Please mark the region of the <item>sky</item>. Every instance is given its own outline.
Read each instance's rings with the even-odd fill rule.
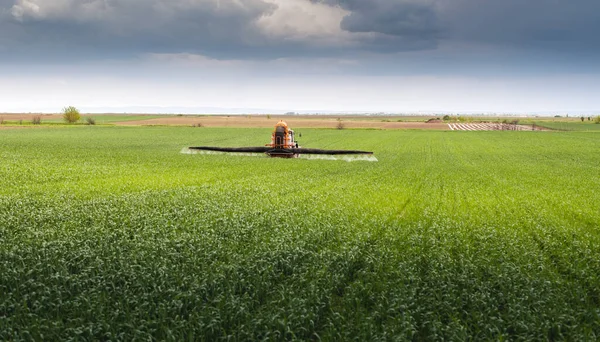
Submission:
[[[0,0],[0,112],[58,112],[65,106],[74,105],[83,111],[118,112],[357,112],[419,113],[426,112],[511,113],[600,112],[600,0]]]

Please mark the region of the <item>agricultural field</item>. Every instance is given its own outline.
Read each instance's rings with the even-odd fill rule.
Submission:
[[[567,131],[593,131],[600,132],[600,124],[597,124],[592,121],[584,121],[582,122],[578,120],[576,121],[552,121],[548,120],[546,121],[535,122],[536,125],[556,130]]]
[[[85,122],[85,118],[90,117],[94,119],[97,124],[109,124],[118,123],[126,121],[130,122],[146,120],[152,119],[169,117],[169,115],[160,115],[156,114],[146,115],[141,114],[137,115],[125,114],[83,114],[82,117],[82,121]]]
[[[600,135],[587,132],[448,131],[297,128],[303,147],[374,150],[378,162],[293,159],[181,153],[187,145],[260,146],[269,141],[271,128],[145,127],[78,126],[4,130],[0,134],[0,340],[434,340],[599,340],[600,330]]]
[[[4,114],[0,116],[0,120],[1,124],[14,126],[17,125],[32,125],[32,119],[39,116],[41,124],[65,124],[62,114]],[[111,124],[123,122],[134,122],[153,119],[169,117],[166,115],[154,115],[132,114],[83,114],[81,117],[80,123],[85,123],[87,118],[89,117],[94,119],[96,124]]]
[[[295,128],[337,128],[340,124],[345,128],[400,129],[420,129],[447,130],[448,126],[440,122],[426,122],[434,117],[425,116],[337,115],[339,116],[315,115],[207,115],[203,114],[193,115],[173,114],[169,115],[147,114],[82,114],[78,124],[87,124],[87,118],[93,118],[96,125],[148,126],[171,126],[234,127],[271,128],[274,122],[283,119]],[[15,128],[37,126],[33,122],[34,118],[39,118],[41,125],[65,125],[61,114],[0,114],[0,128]]]
[[[440,122],[426,122],[430,117],[415,116],[411,117],[378,116],[356,115],[337,116],[297,115],[182,115],[175,115],[168,117],[163,117],[132,121],[122,121],[117,124],[130,126],[149,125],[193,126],[210,127],[233,127],[270,128],[279,120],[285,120],[291,127],[300,128],[336,128],[340,125],[344,128],[398,129],[414,129],[447,130],[448,126]]]

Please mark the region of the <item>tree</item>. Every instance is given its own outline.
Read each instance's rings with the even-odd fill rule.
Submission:
[[[600,116],[596,116],[594,120],[595,125],[596,124],[600,124]]]
[[[68,123],[74,123],[80,120],[81,116],[79,110],[76,108],[72,106],[68,106],[68,107],[63,108],[62,112],[63,116],[63,119]]]
[[[581,118],[580,118],[582,122],[586,119],[582,116]]]
[[[449,121],[451,119],[449,115],[444,115],[443,117],[443,121]]]

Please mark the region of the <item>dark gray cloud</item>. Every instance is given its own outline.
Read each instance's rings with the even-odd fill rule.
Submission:
[[[9,47],[12,54],[30,56],[43,52],[48,57],[64,57],[69,54],[91,57],[95,54],[104,57],[134,55],[146,53],[177,52],[206,53],[225,53],[253,47],[252,42],[260,41],[260,33],[253,24],[257,19],[272,12],[277,7],[270,3],[260,0],[244,0],[243,2],[234,0],[198,0],[194,1],[172,0],[168,1],[124,0],[58,0],[52,3],[42,0],[14,0],[9,7],[4,3],[0,25],[0,42]]]
[[[342,20],[341,25],[342,29],[352,32],[376,32],[396,36],[407,36],[419,39],[436,37],[440,31],[437,25],[437,19],[434,10],[430,7],[420,4],[411,4],[409,3],[402,6],[392,6],[388,4],[384,6],[379,6],[375,5],[363,10],[351,10],[351,13]]]
[[[594,0],[504,0],[500,1],[492,0],[453,0],[441,5],[439,11],[444,25],[453,38],[470,42],[511,45],[526,48],[571,48],[576,47],[582,50],[596,50],[600,48],[598,44],[599,40],[597,33],[600,29],[600,1]]]
[[[362,34],[360,41],[360,49],[377,52],[390,53],[407,51],[435,49],[444,33],[440,25],[435,2],[431,0],[372,0],[368,1],[358,0],[309,0],[314,3],[322,3],[343,8],[349,13],[340,21],[340,28],[348,32]]]
[[[402,6],[383,0],[379,0],[372,6],[365,6],[359,1],[345,3],[342,7],[349,12],[337,22],[332,22],[339,32],[312,33],[304,39],[295,39],[303,34],[302,27],[291,33],[294,39],[278,32],[278,28],[284,31],[289,27],[285,20],[269,31],[260,26],[260,19],[273,15],[286,0],[149,0],[56,0],[52,2],[41,0],[1,0],[0,41],[5,48],[4,58],[35,58],[41,54],[47,59],[61,59],[77,56],[84,58],[119,58],[146,53],[196,53],[218,58],[274,58],[292,56],[332,56],[364,50],[378,52],[394,52],[436,48],[436,36],[439,31],[426,23],[435,15],[429,7],[412,2],[403,2]],[[321,11],[310,15],[328,16],[327,12]],[[304,22],[308,32],[313,22]],[[323,43],[315,42],[315,36],[327,42]],[[307,0],[294,0],[299,4]]]
[[[575,48],[585,50],[600,50],[600,13],[600,1],[596,0],[418,0],[375,0],[371,1],[351,0],[311,0],[311,1],[331,4],[347,9],[351,13],[340,23],[343,29],[353,32],[369,32],[401,37],[421,41],[450,42],[458,41],[467,43],[492,45],[496,44],[509,45],[525,48]]]
[[[426,0],[373,0],[369,1],[355,0],[311,0],[314,2],[326,3],[332,5],[337,5],[349,11],[349,14],[341,21],[341,28],[350,32],[379,33],[394,36],[398,36],[420,40],[436,38],[441,34],[434,1]]]
[[[291,56],[348,56],[359,52],[384,53],[435,49],[440,46],[469,46],[505,49],[535,50],[584,56],[600,53],[600,1],[592,0],[290,0],[0,0],[0,59],[37,60],[59,59],[120,58],[148,53],[191,53],[226,59],[266,59]],[[330,23],[336,30],[330,27],[321,33],[315,31],[313,22],[306,20],[303,27],[293,27],[295,11],[288,12],[274,25],[261,27],[261,20],[274,15],[283,5],[290,2],[327,6],[332,12],[319,8],[307,15],[326,17],[341,8],[346,13]]]

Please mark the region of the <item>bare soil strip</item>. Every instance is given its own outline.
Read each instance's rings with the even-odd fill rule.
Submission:
[[[30,121],[35,117],[40,117],[42,120],[47,119],[58,119],[62,118],[62,114],[46,114],[25,113],[21,114],[0,114],[0,121],[2,121],[2,119],[6,121],[17,121],[21,120],[26,121]]]
[[[358,116],[347,120],[330,117],[294,117],[296,116],[270,118],[264,117],[232,116],[218,116],[192,117],[180,116],[182,117],[161,118],[133,121],[126,121],[115,123],[118,125],[128,126],[151,125],[170,125],[191,126],[214,127],[238,127],[271,128],[277,121],[281,119],[286,121],[290,127],[297,128],[340,128],[361,128],[386,129],[422,129],[445,130],[449,129],[447,125],[443,123],[405,122],[388,122],[384,120],[376,121],[371,118],[362,120]]]
[[[112,123],[121,126],[196,126],[209,127],[272,128],[274,124],[280,120],[285,120],[292,128],[356,128],[389,129],[414,129],[437,130],[448,130],[449,126],[441,122],[424,122],[428,118],[402,117],[387,117],[347,115],[334,116],[330,115],[296,115],[292,116],[278,115],[269,116],[265,115],[215,115],[197,116],[189,115],[166,117],[160,117],[141,120],[135,117],[145,114],[124,114],[125,117],[131,117],[131,120]],[[18,113],[20,114],[0,114],[0,122],[13,122],[17,121],[30,122],[36,117],[40,117],[42,121],[62,118],[61,114]],[[1,126],[0,127],[16,127],[14,126]],[[411,121],[416,119],[424,121]],[[96,116],[101,117],[101,113]]]

